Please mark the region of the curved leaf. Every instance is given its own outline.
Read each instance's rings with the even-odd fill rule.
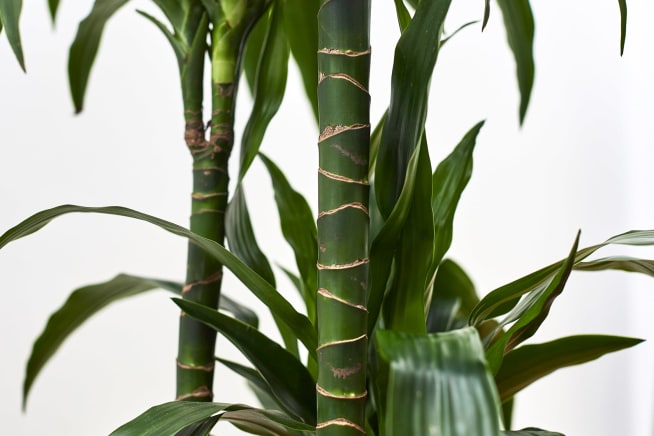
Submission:
[[[105,24],[111,17],[116,12],[130,0],[96,0],[90,13],[79,25],[76,36],[70,48],[68,68],[70,88],[73,101],[75,107],[76,113],[80,113],[83,108],[84,99],[91,70],[98,50]]]
[[[124,274],[120,274],[106,282],[87,286],[74,290],[64,304],[55,312],[51,316],[45,328],[35,342],[27,364],[23,389],[23,406],[24,408],[32,385],[44,366],[57,351],[63,342],[89,318],[113,302],[159,288],[181,295],[183,284],[169,281]],[[220,298],[220,308],[231,313],[239,320],[256,328],[258,324],[258,317],[253,311],[224,295]]]
[[[318,63],[317,59],[318,37],[317,18],[319,6],[319,0],[281,0],[276,3],[283,9],[284,30],[290,46],[292,54],[299,68],[302,78],[306,95],[311,105],[315,119],[318,118],[317,90],[318,82]]]
[[[531,427],[520,430],[516,431],[502,431],[500,435],[507,436],[565,436],[561,433],[553,432]]]
[[[377,331],[377,343],[380,358],[388,368],[388,382],[385,410],[379,415],[386,435],[420,435],[435,434],[453,436],[497,436],[499,431],[499,402],[493,381],[486,366],[479,337],[472,327],[451,332],[426,335],[409,335],[386,330]]]
[[[174,401],[154,406],[131,421],[112,432],[110,436],[172,436],[194,424],[213,419],[218,414],[222,420],[257,424],[266,428],[278,431],[280,436],[301,434],[306,431],[311,431],[313,427],[293,420],[281,414],[252,408],[248,406],[239,404],[211,403],[184,401]],[[250,413],[236,413],[247,411]]]
[[[375,194],[380,211],[385,218],[389,217],[404,185],[408,163],[414,151],[418,146],[423,134],[426,117],[430,82],[438,54],[444,21],[448,11],[451,0],[434,0],[420,3],[411,22],[402,34],[396,47],[391,82],[391,100],[386,121],[383,128],[380,147],[376,165]]]
[[[254,328],[246,324],[222,314],[208,307],[176,298],[172,300],[188,315],[204,323],[220,332],[242,352],[259,372],[268,385],[275,396],[288,412],[308,423],[315,423],[316,418],[315,401],[315,382],[307,370],[297,358]]]
[[[562,292],[572,270],[579,241],[579,232],[569,256],[553,278],[544,286],[536,292],[532,292],[522,300],[518,304],[495,328],[492,333],[487,336],[488,340],[496,340],[488,348],[486,355],[490,369],[494,374],[499,370],[504,355],[535,333],[547,316],[553,302]],[[516,321],[505,333],[502,329],[510,323]],[[495,338],[497,334],[501,335]]]
[[[642,259],[623,256],[613,256],[586,262],[582,262],[575,265],[575,270],[586,271],[619,270],[629,272],[635,272],[645,274],[654,277],[654,260]]]
[[[273,187],[283,235],[293,250],[303,288],[302,293],[307,308],[307,312],[310,320],[315,321],[317,278],[316,264],[317,260],[317,231],[313,214],[305,198],[290,185],[283,172],[266,156],[261,153],[259,155],[268,170]]]
[[[254,92],[257,68],[266,36],[267,35],[270,21],[270,13],[265,13],[257,22],[251,31],[245,43],[245,47],[243,52],[242,59],[243,69],[248,87],[253,95]]]
[[[244,130],[242,139],[239,181],[242,180],[258,152],[268,125],[280,107],[285,91],[287,77],[288,61],[290,54],[290,48],[282,27],[282,11],[273,4],[269,27],[266,36],[257,68],[254,91],[254,101],[252,111]]]
[[[482,121],[470,129],[448,157],[439,164],[433,175],[432,182],[432,197],[431,201],[433,213],[434,241],[434,253],[429,276],[430,280],[451,244],[452,240],[454,217],[461,195],[472,175],[473,153],[477,137],[484,122]]]
[[[505,357],[495,379],[501,400],[505,401],[527,386],[539,379],[559,369],[592,361],[606,354],[634,346],[644,341],[643,340],[625,337],[598,335],[581,335],[567,337],[546,343],[525,345],[509,352]]]
[[[450,259],[444,259],[439,266],[434,280],[432,297],[427,317],[427,332],[432,333],[442,331],[448,331],[459,327],[458,322],[465,322],[470,312],[479,301],[474,285],[462,268]]]
[[[152,23],[161,31],[168,41],[173,49],[179,66],[181,67],[183,65],[185,53],[185,49],[181,42],[176,38],[166,25],[153,16],[141,10],[135,11],[144,17]]]
[[[175,224],[131,209],[116,206],[102,207],[87,207],[72,205],[64,205],[36,213],[0,236],[0,249],[10,242],[34,233],[46,225],[53,219],[62,215],[75,212],[88,213],[99,213],[129,217],[148,222],[157,226],[171,233],[188,238],[225,266],[259,299],[267,306],[269,310],[297,334],[298,338],[310,352],[315,352],[317,342],[316,333],[310,321],[303,315],[297,312],[270,284],[222,246],[214,241],[203,237]]]
[[[543,288],[566,260],[562,260],[525,276],[508,284],[496,289],[485,296],[472,312],[469,319],[469,325],[478,325],[485,320],[508,312],[518,303],[520,296],[536,289]],[[578,251],[575,258],[575,264],[580,263],[602,247],[613,244],[622,245],[647,246],[654,245],[654,230],[633,230],[610,238],[603,243],[591,246]],[[632,263],[630,271],[640,272]]]
[[[529,103],[534,80],[535,69],[533,55],[534,27],[534,20],[532,11],[528,0],[497,0],[504,19],[504,23],[507,35],[507,40],[515,58],[518,83],[521,96],[519,115],[520,124],[523,123]]]
[[[5,32],[10,45],[19,64],[23,71],[26,70],[25,66],[19,27],[19,21],[22,8],[22,0],[0,0],[0,31],[4,27]]]

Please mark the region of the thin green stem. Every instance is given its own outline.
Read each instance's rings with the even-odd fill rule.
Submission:
[[[320,133],[319,150],[320,155],[318,237],[319,244],[317,313],[319,342],[318,349],[318,414],[317,435],[365,435],[366,376],[368,339],[367,334],[368,230],[369,223],[368,202],[369,193],[368,176],[369,142],[370,135],[369,112],[370,97],[368,91],[370,57],[369,32],[370,0],[323,0],[318,14],[319,36],[318,64],[319,68],[318,100]]]

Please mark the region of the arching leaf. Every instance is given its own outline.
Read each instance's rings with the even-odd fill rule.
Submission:
[[[0,30],[4,29],[5,32],[10,45],[19,64],[23,71],[26,71],[20,33],[19,26],[19,21],[22,8],[22,0],[0,0]]]

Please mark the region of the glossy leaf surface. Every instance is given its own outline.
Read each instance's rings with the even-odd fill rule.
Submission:
[[[504,358],[502,365],[495,378],[501,400],[505,401],[535,381],[559,369],[592,361],[606,354],[634,346],[640,343],[641,339],[614,336],[596,335],[582,335],[566,337],[545,343],[525,345],[509,352]]]
[[[380,357],[388,367],[388,382],[386,398],[386,409],[381,416],[384,428],[381,435],[415,435],[482,436],[499,434],[499,402],[494,384],[485,364],[482,345],[475,330],[471,327],[447,333],[424,335],[412,335],[383,330],[377,332],[377,344]]]
[[[306,422],[315,423],[315,382],[304,366],[289,352],[251,326],[224,315],[210,308],[183,299],[173,299],[187,315],[195,318],[220,332],[245,355],[262,376],[279,402],[284,405],[285,410]]]
[[[86,213],[100,213],[128,217],[151,223],[169,232],[189,239],[232,271],[239,280],[270,309],[272,313],[285,323],[288,327],[296,332],[299,340],[303,343],[308,350],[316,350],[316,334],[310,321],[303,315],[299,313],[267,282],[221,245],[213,241],[193,233],[182,227],[167,221],[127,208],[115,206],[93,208],[73,205],[64,205],[36,213],[0,236],[0,249],[10,242],[29,235],[37,231],[46,225],[53,219],[65,214],[77,212]]]

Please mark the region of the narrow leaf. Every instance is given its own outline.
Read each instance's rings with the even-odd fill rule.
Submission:
[[[303,287],[303,294],[309,319],[315,320],[317,277],[316,267],[317,259],[317,231],[313,214],[305,198],[292,188],[282,171],[266,156],[260,153],[259,155],[268,170],[274,190],[276,203],[283,235],[293,250]]]
[[[493,381],[485,364],[482,347],[476,331],[470,327],[452,332],[426,335],[412,335],[383,330],[377,332],[377,344],[380,357],[388,367],[388,383],[385,409],[381,417],[385,430],[381,434],[394,435],[424,435],[433,434],[453,436],[496,436],[499,432],[499,402]]]
[[[412,20],[411,16],[408,10],[405,5],[403,0],[394,0],[394,1],[398,23],[400,27],[400,31],[403,32]]]
[[[58,0],[48,0],[48,6],[52,22],[55,23],[58,10],[60,1]]]
[[[247,83],[252,95],[254,95],[257,68],[268,30],[270,22],[270,13],[265,13],[257,22],[250,33],[245,43],[245,47],[242,58],[243,69]],[[271,9],[275,7],[274,4]]]
[[[129,217],[151,223],[171,233],[188,238],[232,271],[250,291],[266,305],[272,313],[285,323],[289,328],[295,331],[299,339],[305,346],[310,353],[315,351],[317,341],[315,331],[309,320],[303,315],[299,313],[267,282],[221,245],[170,222],[127,208],[115,206],[105,207],[85,207],[73,205],[64,205],[36,213],[0,236],[0,249],[10,242],[34,233],[46,225],[53,219],[62,215],[75,212],[88,213],[99,213]]]
[[[497,0],[503,16],[508,42],[513,53],[516,64],[517,79],[521,97],[519,112],[519,119],[521,124],[523,123],[529,103],[534,80],[535,69],[533,57],[534,25],[534,20],[529,0]]]
[[[174,52],[179,66],[183,65],[185,54],[185,50],[183,46],[177,38],[173,34],[166,25],[151,15],[141,10],[137,10],[136,12],[143,16],[156,26],[164,35],[168,41],[172,48]]]
[[[410,24],[402,34],[396,47],[391,82],[391,103],[383,130],[376,166],[376,173],[384,176],[375,178],[375,193],[380,211],[384,217],[388,218],[404,186],[408,164],[423,135],[426,116],[430,82],[438,54],[443,25],[451,0],[434,0],[420,3]]]
[[[495,379],[501,400],[505,401],[527,386],[539,379],[559,369],[592,361],[606,354],[631,347],[640,343],[641,339],[614,336],[594,335],[581,335],[579,336],[572,336],[541,344],[524,345],[508,353],[505,357]]]
[[[220,419],[228,421],[240,429],[248,433],[266,436],[311,436],[315,435],[315,430],[314,426],[305,424],[301,422],[294,420],[275,410],[247,409],[243,409],[225,412]]]
[[[22,8],[22,0],[0,0],[0,31],[4,25],[5,32],[10,45],[19,64],[23,71],[26,70],[25,66],[19,27],[19,21]]]
[[[624,52],[625,42],[626,38],[627,24],[627,4],[626,0],[618,0],[620,10],[621,18],[621,27],[620,50],[620,55],[622,56]]]
[[[195,423],[188,426],[179,432],[174,435],[176,436],[209,436],[211,431],[216,424],[220,419],[220,415],[216,415],[209,418]]]
[[[253,108],[243,133],[241,148],[241,155],[239,181],[242,180],[259,150],[266,130],[273,117],[277,112],[282,102],[286,86],[288,62],[290,54],[289,44],[283,30],[282,13],[279,7],[273,5],[272,14],[256,72]]]
[[[482,26],[482,33],[485,28],[488,22],[490,15],[490,0],[485,0],[484,10]]]
[[[575,266],[575,270],[586,271],[619,270],[629,272],[635,272],[645,274],[654,277],[654,260],[641,259],[623,256],[615,256],[598,259],[593,261],[579,263]]]
[[[80,113],[83,108],[85,94],[90,74],[99,46],[105,25],[112,15],[130,0],[96,0],[90,13],[79,25],[76,36],[70,48],[68,68],[70,88],[73,101],[75,107],[76,113]]]
[[[276,398],[285,406],[285,410],[306,422],[315,423],[315,382],[307,370],[297,358],[254,328],[222,314],[210,308],[189,301],[175,298],[175,302],[187,315],[195,318],[220,332],[243,353],[266,381]]]
[[[579,240],[579,232],[569,256],[553,278],[538,292],[533,292],[527,296],[501,321],[488,338],[493,339],[496,334],[501,334],[488,349],[486,355],[491,371],[495,374],[500,368],[503,356],[519,344],[533,335],[547,316],[554,299],[560,295],[572,270]],[[516,321],[506,332],[502,332],[502,328],[514,321]]]
[[[503,436],[565,436],[561,433],[553,432],[531,427],[520,430],[514,431],[502,431],[501,434]]]

